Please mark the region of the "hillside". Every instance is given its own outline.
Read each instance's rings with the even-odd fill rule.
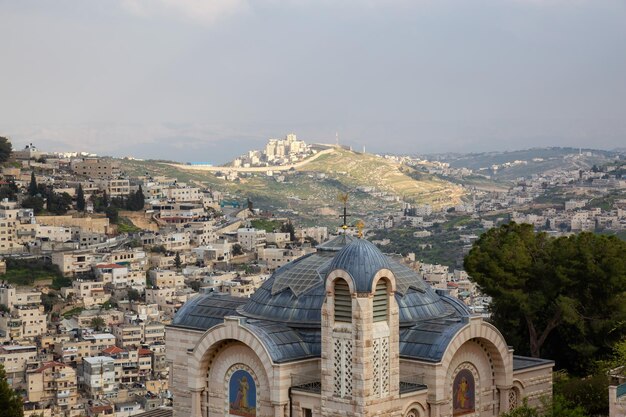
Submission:
[[[318,173],[324,173],[331,177],[339,179],[350,188],[365,186],[375,187],[379,191],[386,192],[392,195],[400,196],[405,201],[428,203],[437,206],[459,201],[463,193],[461,188],[451,183],[434,177],[420,174],[420,179],[413,178],[419,174],[413,169],[388,159],[369,154],[358,153],[339,148],[299,168],[298,171]]]
[[[164,175],[178,178],[179,180],[209,187],[226,193],[229,197],[241,200],[249,197],[256,207],[277,212],[288,210],[300,218],[304,223],[337,224],[340,205],[337,200],[337,193],[350,192],[349,208],[355,218],[369,218],[388,213],[390,208],[400,209],[401,203],[394,198],[415,203],[427,203],[437,206],[458,202],[463,194],[462,187],[427,175],[418,175],[413,169],[392,161],[372,155],[353,152],[341,149],[334,149],[315,159],[290,170],[269,176],[264,172],[240,172],[236,181],[226,181],[215,176],[215,172],[197,167],[152,161],[122,161],[122,170],[131,175]]]
[[[603,165],[615,159],[618,152],[590,149],[552,147],[550,148],[535,148],[523,150],[500,152],[490,152],[480,153],[431,155],[430,158],[450,163],[450,166],[457,168],[463,167],[472,169],[478,172],[489,175],[498,180],[512,180],[519,177],[540,174],[554,169],[567,170],[587,169],[594,165]],[[495,166],[499,167],[495,170],[491,169]]]

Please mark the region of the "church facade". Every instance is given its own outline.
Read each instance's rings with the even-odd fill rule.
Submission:
[[[515,356],[499,331],[480,317],[471,315],[464,304],[442,292],[435,292],[411,269],[384,255],[371,242],[342,235],[319,246],[317,251],[280,268],[248,299],[212,294],[198,296],[183,306],[165,333],[175,417],[265,417],[372,416],[419,417],[496,416],[517,406],[526,398],[531,405],[541,406],[541,398],[552,396],[552,361]]]

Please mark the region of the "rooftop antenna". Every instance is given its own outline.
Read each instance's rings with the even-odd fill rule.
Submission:
[[[338,217],[343,218],[343,221],[342,228],[345,234],[348,228],[347,223],[347,217],[351,217],[347,213],[347,204],[348,198],[349,196],[347,192],[345,193],[340,192],[338,195],[338,200],[342,202],[343,204],[343,215],[342,215]]]
[[[337,131],[336,134],[336,146],[339,146],[339,135]]]

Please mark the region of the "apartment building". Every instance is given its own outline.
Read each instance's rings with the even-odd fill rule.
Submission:
[[[162,189],[162,192],[165,198],[178,202],[191,202],[200,201],[202,198],[202,194],[199,188],[195,187],[179,187],[171,186]]]
[[[116,346],[103,351],[102,355],[110,357],[114,360],[115,372],[115,381],[118,383],[130,383],[143,381],[152,374],[152,355],[151,351],[143,348],[135,349],[125,349]]]
[[[10,202],[7,200],[0,202],[0,254],[7,254],[20,253],[26,250],[23,244],[35,238],[35,217],[32,209],[26,209],[18,208],[16,202]]]
[[[81,160],[72,160],[71,167],[74,173],[80,175],[95,179],[114,179],[120,177],[120,166],[119,162],[112,159],[104,158],[88,158]]]
[[[0,284],[0,303],[11,309],[15,306],[20,305],[20,306],[29,305],[36,305],[41,304],[41,293],[32,289],[23,287],[19,288],[9,284]]]
[[[37,225],[35,232],[35,237],[43,241],[60,242],[65,242],[72,241],[74,236],[73,231],[71,227],[59,226],[53,226]]]
[[[286,244],[290,243],[290,233],[276,232],[268,232],[266,235],[266,242],[268,245],[272,245],[280,248],[284,248]]]
[[[116,338],[116,346],[122,348],[131,348],[139,346],[143,343],[143,338],[144,334],[142,326],[138,324],[127,324],[122,324],[113,328],[113,333]]]
[[[266,234],[265,230],[260,230],[253,228],[241,228],[237,230],[237,240],[242,247],[244,249],[248,251],[257,250],[257,249],[265,246],[266,242]]]
[[[95,356],[83,358],[83,378],[85,389],[91,399],[101,399],[114,397],[117,395],[116,391],[118,386],[115,380],[115,359],[108,356]]]
[[[179,224],[191,222],[205,217],[206,214],[203,206],[199,204],[187,203],[165,203],[163,204],[153,205],[153,209],[158,212],[160,220],[166,223],[175,224]]]
[[[27,399],[31,402],[41,402],[60,410],[68,410],[77,403],[78,396],[76,371],[71,367],[65,364],[52,361],[54,362],[45,362],[35,369],[27,371],[26,377],[27,381]]]
[[[290,262],[304,255],[306,253],[302,250],[298,249],[264,248],[260,248],[258,252],[258,259],[266,264],[268,270],[273,271]]]
[[[103,304],[110,299],[111,295],[105,291],[105,282],[78,279],[73,281],[72,282],[72,287],[62,288],[60,293],[67,298],[71,293],[76,299],[80,299],[86,309],[94,306]]]
[[[22,329],[22,338],[27,339],[32,339],[45,333],[47,325],[47,316],[44,311],[44,306],[40,304],[38,305],[25,305],[15,306],[11,313],[16,318],[21,321]]]
[[[55,345],[55,353],[63,363],[80,363],[84,357],[97,356],[104,350],[115,345],[116,340],[114,335],[110,333],[96,333],[94,334],[85,334],[79,339],[75,339],[64,341]]]
[[[7,381],[11,386],[16,387],[25,382],[25,372],[27,368],[27,364],[35,362],[38,356],[37,346],[33,345],[4,345],[0,347],[0,364],[2,364],[6,373]]]
[[[104,180],[99,182],[99,187],[101,190],[105,190],[110,197],[127,197],[131,192],[130,180],[126,179],[110,179],[108,180]]]
[[[111,263],[115,263],[124,265],[128,265],[132,264],[136,266],[142,267],[146,265],[146,252],[141,249],[129,249],[125,250],[116,250],[104,256],[104,261]]]
[[[185,287],[184,276],[176,273],[176,271],[155,269],[149,272],[149,280],[151,285],[155,287],[162,288],[178,289]]]
[[[191,243],[197,246],[202,246],[210,244],[217,241],[218,235],[215,229],[215,222],[212,220],[208,220],[206,221],[197,221],[185,224],[185,226],[188,230],[190,234]]]
[[[69,252],[54,252],[52,255],[52,263],[58,266],[61,272],[66,276],[72,276],[81,273],[91,271],[92,266],[96,263],[95,253],[89,251],[73,251]]]

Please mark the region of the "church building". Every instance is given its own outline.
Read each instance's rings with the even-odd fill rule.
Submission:
[[[341,235],[317,247],[317,252],[302,257],[280,268],[249,299],[217,294],[200,295],[184,305],[167,328],[166,339],[175,417],[294,417],[369,416],[414,417],[497,416],[514,408],[526,398],[531,406],[540,406],[542,398],[552,395],[552,361],[516,356],[496,327],[469,312],[464,304],[442,291],[435,291],[413,270],[382,253],[376,246],[366,240]]]

